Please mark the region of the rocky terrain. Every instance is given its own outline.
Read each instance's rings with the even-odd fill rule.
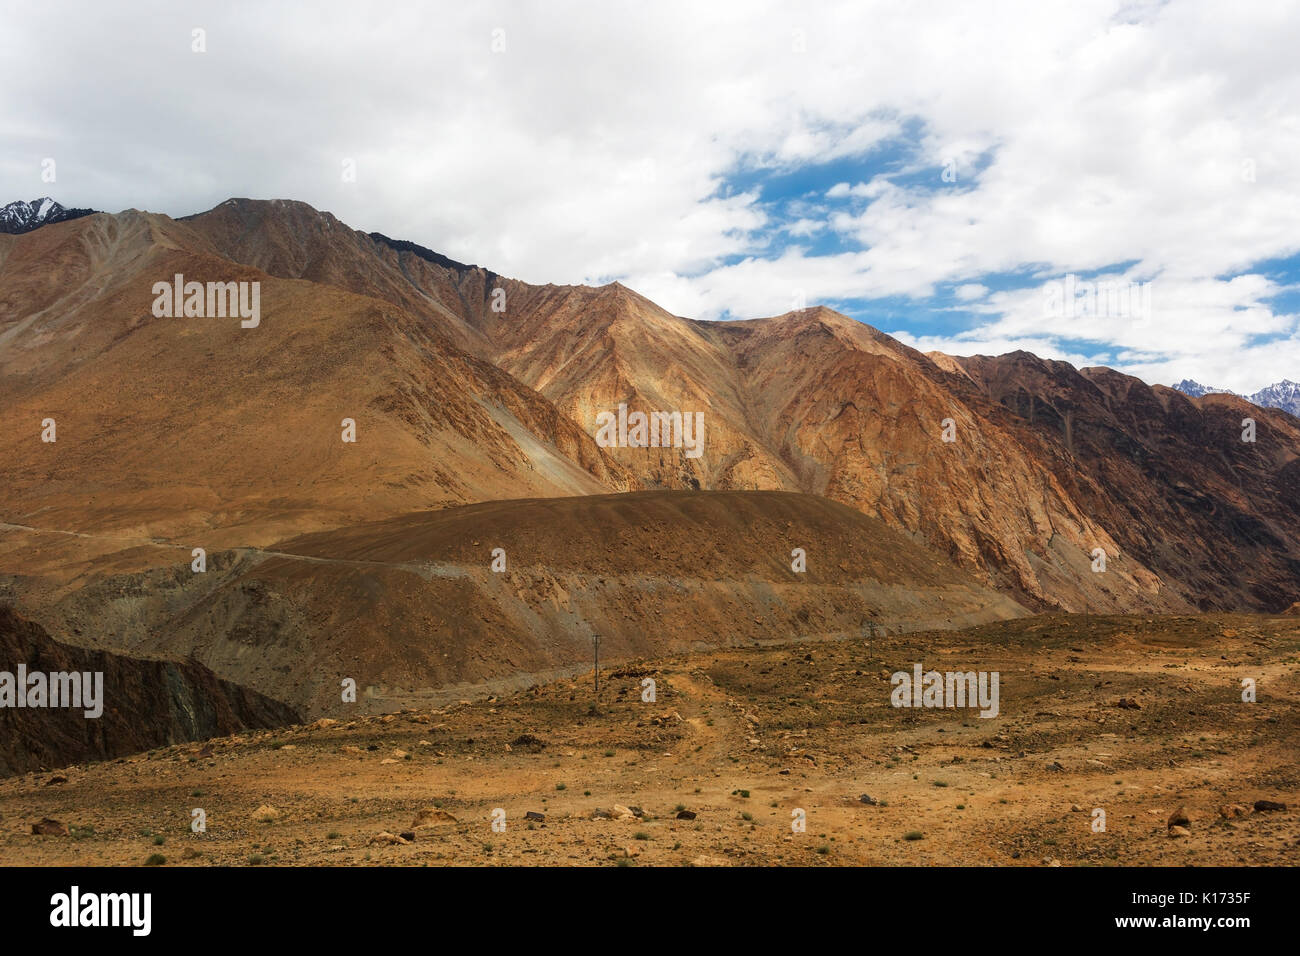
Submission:
[[[0,666],[12,676],[20,662],[28,672],[102,674],[102,689],[95,695],[101,714],[87,720],[85,707],[0,708],[0,776],[57,767],[73,762],[102,761],[170,744],[202,740],[250,729],[280,726],[298,721],[297,712],[282,703],[216,677],[208,669],[192,661],[151,660],[77,648],[51,640],[42,627],[15,614],[10,607],[0,606]],[[86,705],[90,698],[76,698]]]
[[[198,532],[220,547],[264,546],[290,536],[423,510],[504,498],[593,494],[644,489],[785,490],[830,497],[921,541],[1028,608],[1079,611],[1282,610],[1300,592],[1300,522],[1294,490],[1300,421],[1222,394],[1193,399],[1104,369],[1077,370],[1022,355],[968,359],[918,353],[869,327],[819,307],[748,322],[700,322],[671,315],[624,286],[532,286],[384,236],[361,233],[299,202],[232,200],[183,221],[136,211],[88,216],[0,240],[0,394],[17,424],[0,434],[10,491],[1,520],[51,529],[177,539]],[[260,281],[265,322],[248,331],[229,319],[159,319],[150,314],[153,282],[180,273],[197,280]],[[622,403],[633,410],[703,412],[707,439],[698,459],[679,448],[600,447],[595,416]],[[1256,443],[1240,441],[1246,411],[1260,421]],[[58,421],[58,444],[39,441],[44,419]],[[344,418],[357,422],[357,443],[340,441]],[[1107,554],[1107,574],[1091,571],[1096,548]]]
[[[1297,618],[1209,615],[1192,617],[1033,617],[963,630],[710,651],[603,667],[598,705],[590,672],[483,699],[234,735],[202,745],[176,745],[108,763],[74,766],[0,781],[0,851],[9,863],[119,865],[748,865],[1295,865],[1300,862],[1300,770],[1293,742],[1300,727]],[[893,708],[889,673],[918,663],[941,670],[998,670],[1001,711],[989,720],[967,710]],[[1259,682],[1255,704],[1240,699],[1244,676]],[[192,810],[205,810],[206,833],[191,832]],[[641,700],[646,678],[656,681],[655,702]],[[792,832],[795,810],[804,810],[806,832]],[[505,832],[491,830],[496,809],[505,812]]]
[[[1023,353],[962,358],[919,351],[822,306],[750,321],[704,322],[671,314],[625,286],[530,285],[398,239],[358,231],[302,203],[235,199],[183,220],[139,210],[58,218],[43,204],[13,214],[40,227],[0,232],[0,605],[0,638],[11,663],[54,662],[105,670],[116,710],[72,727],[63,713],[1,710],[0,765],[21,775],[0,783],[0,844],[12,862],[373,863],[1296,863],[1296,615],[1300,586],[1300,420],[1229,394],[1186,395],[1102,368],[1078,369]],[[920,661],[1003,675],[999,716],[890,706],[890,674]],[[701,452],[601,440],[600,417],[618,409],[703,415]],[[192,281],[258,284],[260,317],[159,315],[154,285]],[[603,695],[587,693],[598,636]],[[187,829],[196,807],[210,820],[204,835]],[[1258,702],[1241,701],[1245,677],[1259,682]],[[506,810],[505,835],[488,826],[495,808]],[[659,686],[653,704],[638,696],[647,677]],[[794,810],[806,812],[807,833],[789,830]]]
[[[191,571],[190,546],[142,542],[127,554],[118,540],[107,557],[83,549],[105,547],[103,540],[10,530],[8,561],[44,562],[75,578],[70,587],[46,592],[47,576],[19,583],[14,592],[70,641],[178,656],[192,656],[223,676],[304,709],[306,714],[338,716],[341,679],[355,679],[366,709],[392,709],[422,699],[459,696],[458,688],[474,685],[517,686],[534,675],[591,666],[593,635],[600,634],[605,659],[664,655],[698,647],[860,634],[870,620],[891,633],[980,623],[1026,614],[1023,608],[885,524],[824,498],[783,492],[659,492],[495,502],[404,516],[295,538],[266,547],[213,552],[205,573]],[[795,571],[794,549],[802,549],[805,570]]]

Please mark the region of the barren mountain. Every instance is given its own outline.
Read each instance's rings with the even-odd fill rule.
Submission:
[[[52,561],[85,586],[52,593],[38,587],[18,593],[70,640],[87,644],[194,657],[221,675],[317,713],[341,712],[341,680],[351,677],[367,709],[388,709],[427,697],[433,687],[454,699],[463,685],[525,686],[541,673],[567,673],[592,663],[592,635],[600,635],[602,659],[659,656],[689,649],[799,638],[868,637],[867,621],[878,622],[881,633],[960,626],[1025,615],[1025,610],[884,524],[824,498],[785,492],[655,492],[495,502],[409,515],[296,538],[270,547],[214,553],[204,574],[191,572],[187,549],[148,544],[110,558],[75,553],[85,539],[63,539]],[[27,532],[27,554],[49,536]],[[794,571],[795,548],[803,548],[806,570]]]
[[[1106,368],[1077,369],[1020,352],[998,358],[975,357],[956,361],[986,393],[1021,421],[1020,433],[1089,515],[1112,531],[1121,551],[1159,573],[1166,587],[1202,610],[1230,606],[1284,609],[1295,599],[1300,539],[1300,421],[1282,411],[1257,407],[1234,395],[1213,393],[1194,399],[1163,386],[1151,386]],[[1243,420],[1255,420],[1255,441],[1243,441]]]
[[[1020,446],[1013,432],[987,419],[989,402],[963,379],[958,389],[928,358],[861,324],[820,307],[757,322],[707,323],[676,317],[625,287],[532,286],[351,230],[302,204],[232,201],[186,221],[224,255],[281,276],[327,281],[399,304],[537,391],[594,436],[599,413],[617,410],[703,412],[707,436],[702,457],[690,458],[682,448],[623,447],[605,450],[647,487],[794,490],[832,497],[914,535],[1032,606],[1103,609],[1189,607],[1181,596],[1162,591],[1158,575],[1120,551],[1110,533],[1065,496],[1049,469]],[[1092,550],[1107,550],[1109,578],[1089,573]],[[941,441],[942,421],[950,416],[959,424],[956,443]],[[492,310],[493,292],[500,289],[505,311]]]
[[[50,226],[22,237],[0,237],[0,396],[11,424],[0,435],[6,482],[5,517],[40,515],[42,527],[172,535],[212,531],[212,544],[263,544],[292,533],[423,508],[525,494],[580,494],[636,487],[636,480],[550,403],[500,369],[455,347],[437,328],[387,301],[358,295],[327,283],[278,279],[220,257],[186,224],[132,210]],[[195,281],[259,282],[262,319],[257,328],[242,328],[239,318],[155,318],[153,284],[178,274]],[[356,443],[344,443],[344,418],[355,421]],[[47,418],[55,420],[56,442],[41,441]]]
[[[1020,355],[966,359],[924,354],[823,307],[747,322],[700,322],[673,315],[617,283],[602,287],[529,285],[404,242],[358,232],[300,202],[233,200],[184,221],[137,211],[89,216],[0,239],[0,396],[9,417],[0,438],[5,484],[0,543],[0,588],[29,607],[62,609],[48,622],[61,639],[181,652],[192,646],[217,673],[270,689],[292,671],[295,700],[325,701],[347,633],[367,615],[396,623],[398,598],[425,609],[353,655],[378,669],[369,684],[404,691],[576,664],[586,652],[573,635],[590,624],[630,654],[657,648],[644,633],[656,620],[627,575],[644,554],[661,554],[660,578],[681,577],[681,553],[663,545],[682,515],[623,516],[628,538],[604,563],[593,557],[572,582],[553,585],[569,541],[558,534],[525,564],[543,575],[507,595],[476,552],[473,573],[428,581],[403,569],[319,564],[255,557],[305,533],[338,532],[324,543],[348,561],[355,528],[395,519],[414,536],[423,512],[503,499],[601,495],[640,489],[798,492],[843,503],[914,544],[928,547],[1025,607],[1088,611],[1281,610],[1300,593],[1295,419],[1216,395],[1192,400],[1108,370],[1081,370]],[[827,531],[804,530],[812,545],[768,539],[763,560],[784,562],[751,579],[722,577],[739,613],[708,625],[726,640],[751,640],[767,629],[854,631],[875,600],[865,591],[818,622],[799,619],[815,602],[759,608],[794,547],[836,552]],[[155,317],[154,285],[179,275],[197,282],[260,282],[261,321],[252,329],[231,317]],[[682,447],[600,447],[596,416],[618,410],[703,413],[704,442],[699,458]],[[282,637],[299,635],[273,654],[282,673],[257,672],[234,649]],[[90,633],[112,585],[141,589],[144,599],[104,617],[109,635]],[[524,610],[528,588],[549,595],[555,586],[574,596],[567,612]],[[426,633],[474,645],[472,659],[430,658]],[[205,547],[219,570],[197,589],[187,565],[192,547]],[[621,620],[601,621],[599,576],[618,582]],[[754,499],[753,526],[732,528],[737,547],[755,550],[764,499]],[[308,644],[330,664],[309,680],[294,668]],[[958,573],[946,565],[901,586],[952,586]],[[894,627],[949,618],[897,607]],[[1259,417],[1258,442],[1240,442],[1240,418]],[[343,606],[325,592],[326,577],[361,603]],[[688,616],[668,626],[669,641],[689,640]],[[411,560],[465,566],[431,549]],[[356,443],[342,442],[344,418],[355,421]],[[57,422],[57,442],[42,441],[46,418]],[[631,497],[626,508],[652,508],[653,498]]]
[[[0,707],[0,776],[113,758],[157,747],[231,734],[241,730],[274,727],[297,722],[298,713],[278,701],[215,677],[210,670],[194,662],[136,658],[75,647],[52,640],[42,627],[15,614],[11,608],[0,604],[0,652],[4,670],[13,675],[20,664],[25,666],[27,674],[67,674],[102,675],[102,685],[94,695],[99,715],[87,720],[85,707],[47,706],[39,709]],[[81,705],[90,705],[86,698],[78,698]]]

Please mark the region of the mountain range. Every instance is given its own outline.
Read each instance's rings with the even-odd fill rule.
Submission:
[[[1293,415],[1300,416],[1300,384],[1286,379],[1244,397],[1251,403],[1261,407],[1279,408]],[[1204,386],[1190,379],[1185,379],[1173,387],[1185,394],[1195,397],[1199,397],[1209,394],[1234,394],[1230,390]]]
[[[92,214],[95,210],[84,208],[66,208],[47,196],[30,202],[18,201],[12,202],[0,208],[0,234],[19,234],[31,231],[45,225],[78,218]]]
[[[294,704],[321,708],[347,666],[364,667],[374,688],[452,686],[589,662],[588,631],[602,631],[626,655],[780,634],[843,634],[869,618],[892,630],[969,622],[1047,610],[1135,613],[1286,609],[1300,590],[1300,420],[1227,393],[1188,394],[1104,368],[1080,368],[1021,352],[995,357],[923,354],[867,325],[820,306],[749,321],[703,321],[675,315],[625,286],[532,285],[378,233],[363,233],[299,201],[234,199],[183,220],[137,210],[80,216],[0,238],[0,452],[6,488],[0,518],[0,594],[71,645],[195,657],[217,675]],[[259,284],[261,323],[245,329],[237,317],[158,317],[155,285],[197,281]],[[598,441],[601,419],[624,412],[703,414],[703,452]],[[190,572],[194,547],[213,557],[207,573]],[[1256,441],[1242,441],[1242,418],[1257,418]],[[795,548],[806,552],[807,577],[790,568]],[[488,567],[497,546],[509,562],[501,575]],[[41,440],[52,418],[58,440]]]

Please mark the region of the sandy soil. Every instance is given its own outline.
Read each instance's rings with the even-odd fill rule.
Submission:
[[[591,675],[538,686],[511,696],[180,745],[124,759],[0,781],[0,857],[8,864],[139,865],[156,853],[169,865],[1114,865],[1300,864],[1299,619],[1247,616],[1035,618],[967,629],[861,641],[765,645],[603,669],[599,711],[593,713]],[[998,671],[1001,713],[986,720],[973,711],[893,708],[888,674],[918,662],[932,669]],[[32,824],[56,819],[69,834],[33,835]],[[1170,836],[1169,819],[1185,807],[1189,834]],[[1258,681],[1258,702],[1241,702],[1243,677]],[[207,833],[190,832],[191,809],[206,810]],[[656,680],[657,702],[641,702],[642,678]],[[592,817],[618,806],[641,812],[627,819]],[[805,811],[807,832],[792,833],[791,814]],[[506,832],[491,830],[495,807],[506,811]],[[1286,803],[1285,811],[1256,811],[1259,799]],[[1093,832],[1093,808],[1105,810],[1106,831]],[[1233,803],[1247,812],[1228,820],[1219,808]]]

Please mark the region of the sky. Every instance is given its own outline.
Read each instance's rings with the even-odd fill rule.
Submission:
[[[602,283],[618,280],[677,314],[706,319],[757,318],[822,303],[920,348],[964,355],[1025,350],[1078,365],[1109,365],[1153,383],[1190,379],[1247,393],[1300,372],[1300,9],[1286,2],[1052,2],[723,2],[475,3],[0,2],[0,203],[49,195],[66,205],[192,215],[232,197],[300,199],[364,231],[379,231],[532,283]]]

